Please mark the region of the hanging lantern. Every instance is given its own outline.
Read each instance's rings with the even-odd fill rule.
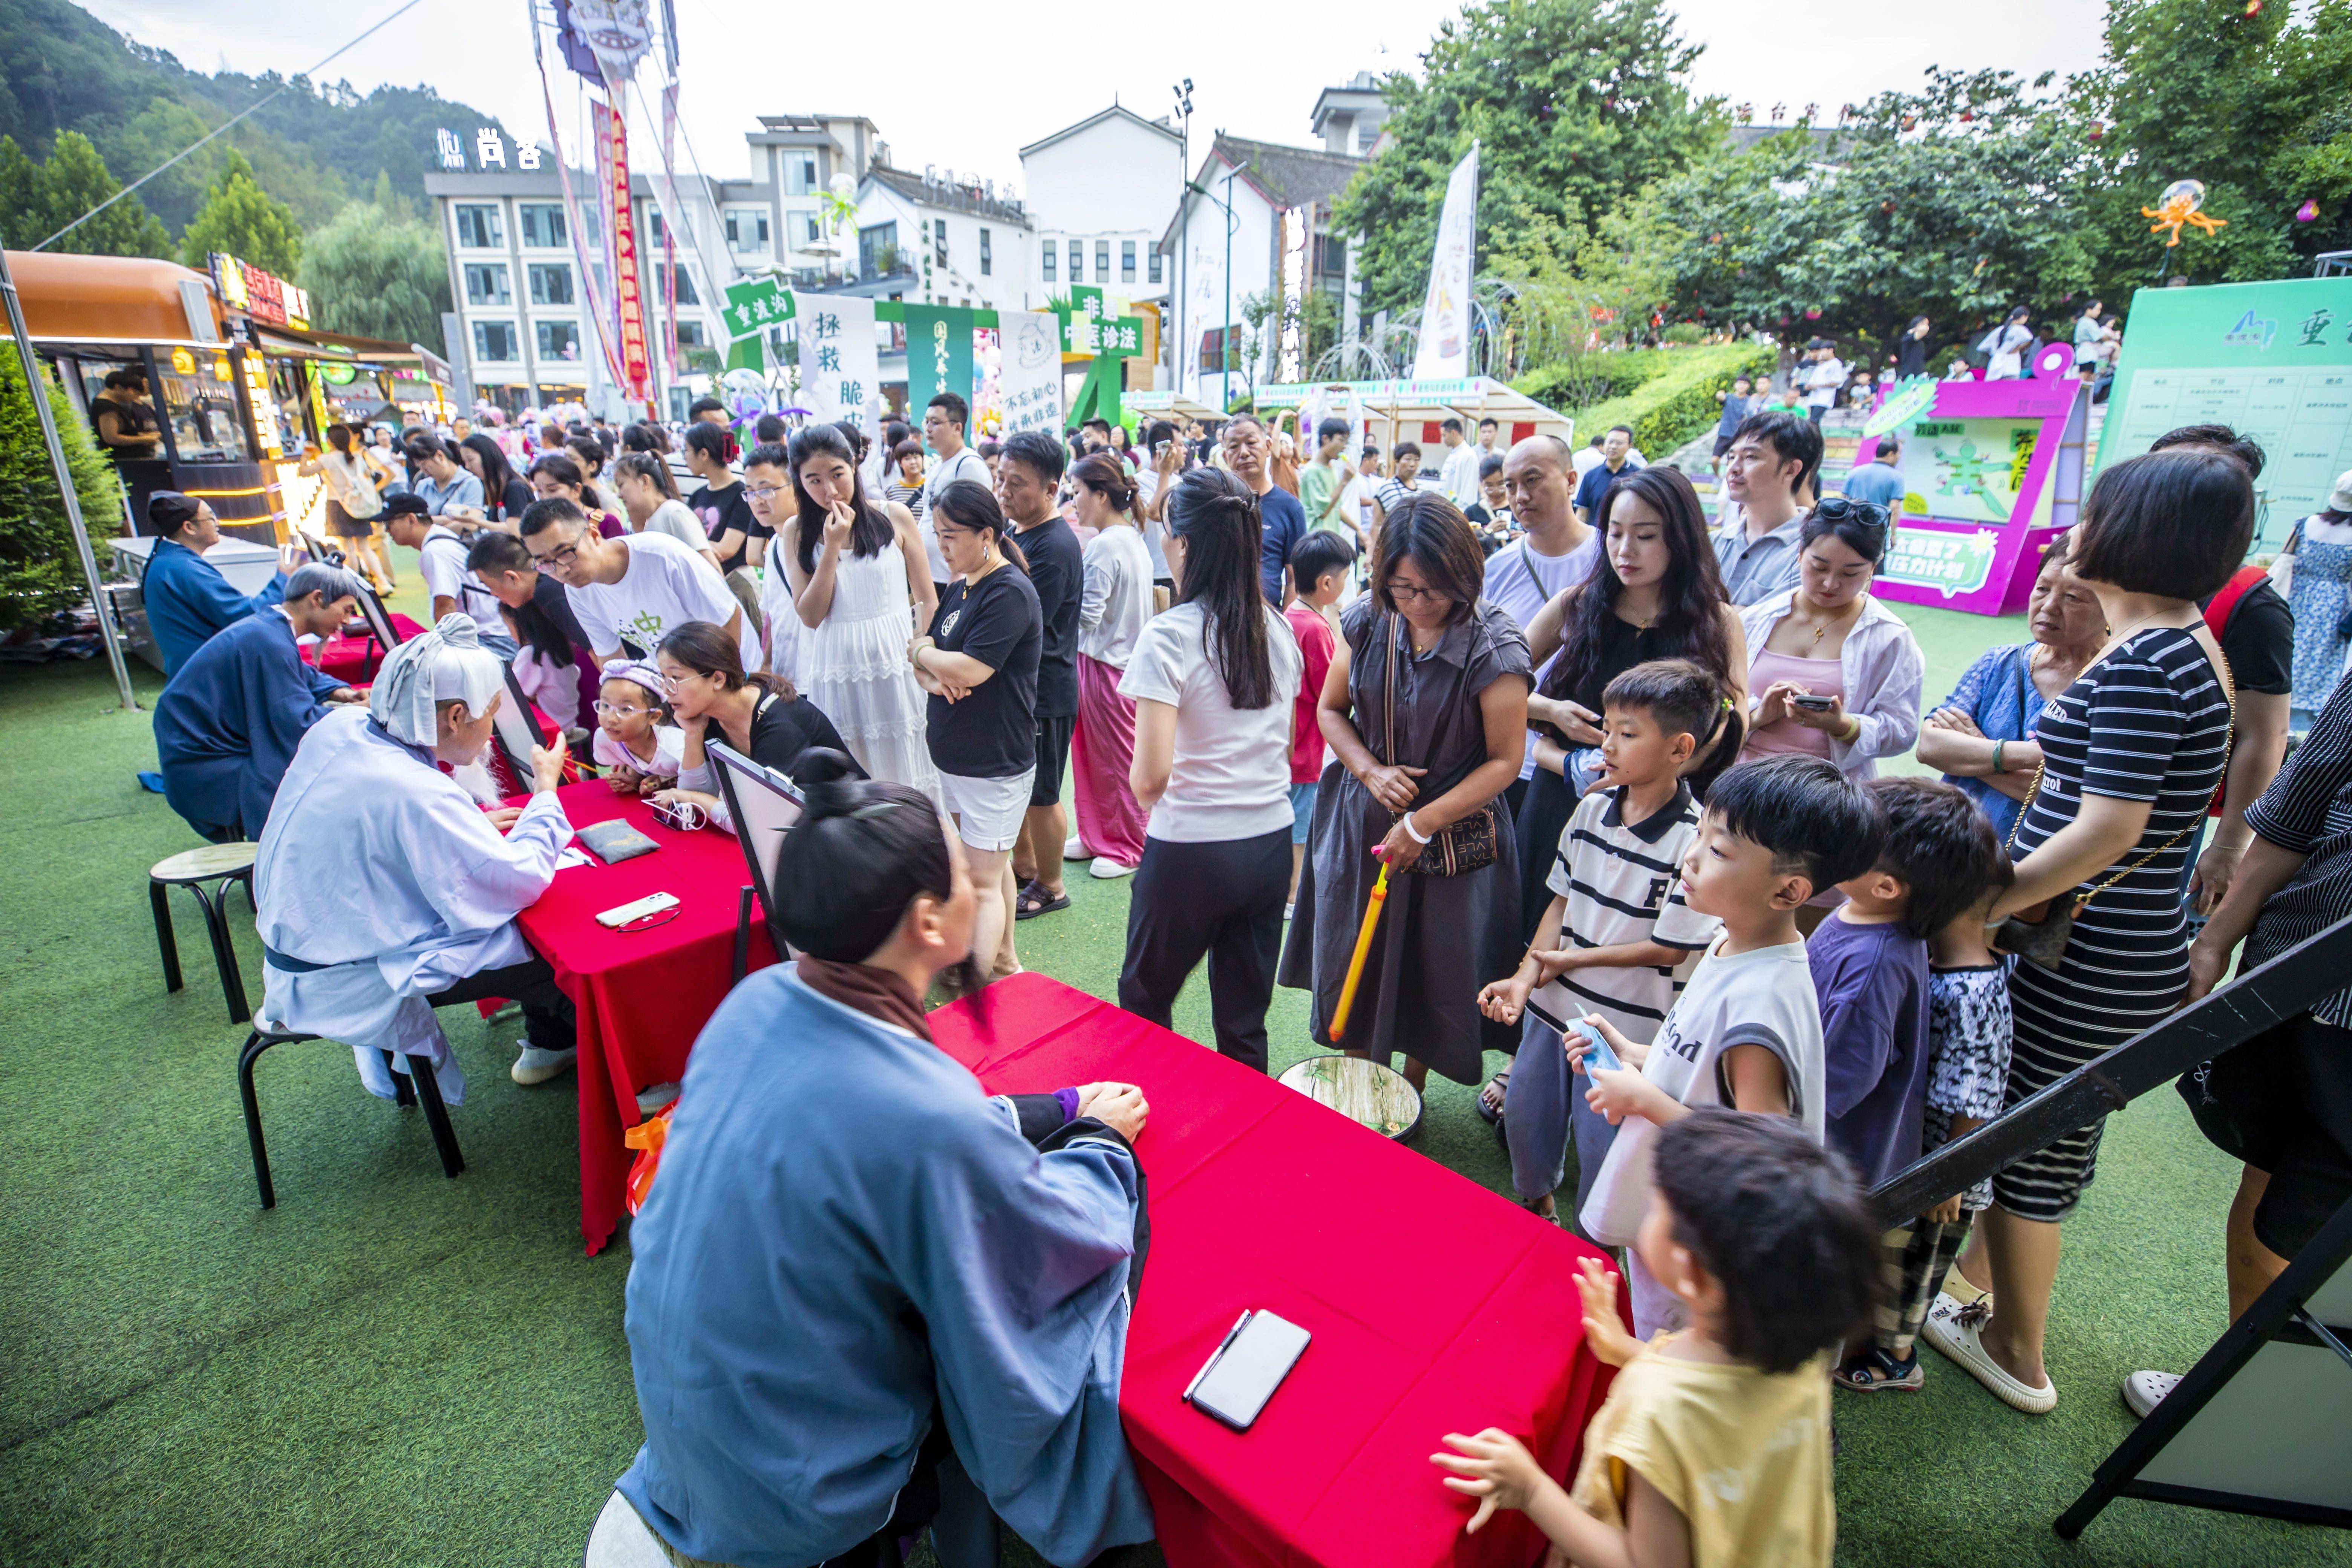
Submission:
[[[1882,202],[1880,209],[1883,215],[1892,215],[1895,210],[1896,204],[1890,198]]]
[[[2090,124],[2088,130],[2088,139],[2094,142],[2099,141],[2103,138],[2105,122],[2094,120]]]

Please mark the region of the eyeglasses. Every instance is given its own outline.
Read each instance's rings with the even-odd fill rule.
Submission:
[[[704,678],[698,672],[690,671],[681,676],[664,672],[658,678],[664,689],[675,693],[692,680]]]
[[[746,496],[764,500],[784,492],[788,487],[771,485],[766,486],[746,486]]]
[[[535,559],[536,569],[542,574],[553,574],[568,569],[576,560],[579,551],[575,544],[561,547]]]
[[[1816,505],[1815,515],[1832,523],[1852,521],[1869,531],[1883,531],[1890,525],[1891,519],[1888,508],[1879,503],[1854,500],[1843,496],[1833,495],[1822,499]]]
[[[608,715],[625,719],[655,711],[650,708],[608,702],[599,699],[593,705],[595,711],[602,715]]]
[[[684,832],[702,830],[709,819],[708,812],[697,802],[682,799],[667,801],[656,799],[649,803],[650,811],[656,819],[674,830]]]
[[[1391,599],[1430,605],[1440,605],[1454,603],[1453,597],[1440,590],[1411,585],[1391,578],[1385,585]]]

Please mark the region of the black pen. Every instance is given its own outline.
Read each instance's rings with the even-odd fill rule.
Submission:
[[[1189,1402],[1199,1384],[1210,1373],[1254,1314],[1255,1310],[1245,1309],[1213,1354],[1196,1374],[1181,1397],[1184,1401]]]

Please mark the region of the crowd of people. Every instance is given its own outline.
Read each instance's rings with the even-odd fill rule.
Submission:
[[[383,1050],[433,1060],[447,1100],[463,1094],[431,1009],[493,994],[524,1003],[523,1083],[570,1062],[572,1008],[511,921],[547,885],[564,841],[562,738],[533,759],[530,805],[485,813],[458,779],[485,750],[509,668],[562,694],[613,788],[726,815],[706,748],[714,740],[802,782],[807,805],[777,872],[796,901],[773,914],[801,959],[740,985],[702,1034],[637,1239],[628,1320],[647,1442],[620,1492],[680,1561],[883,1562],[887,1542],[932,1522],[944,1563],[992,1561],[992,1517],[1070,1563],[1150,1529],[1115,1421],[1117,1374],[1146,1211],[1132,1144],[1148,1114],[1143,1088],[1101,1083],[992,1102],[928,1046],[922,999],[1019,972],[1021,926],[1071,907],[1064,867],[1132,879],[1118,1005],[1160,1025],[1205,962],[1215,1049],[1265,1071],[1274,987],[1307,992],[1312,1038],[1326,1045],[1375,878],[1392,879],[1343,1047],[1476,1088],[1527,1208],[1620,1254],[1635,1338],[1617,1329],[1615,1276],[1588,1271],[1585,1328],[1597,1354],[1626,1363],[1569,1487],[1500,1431],[1447,1436],[1447,1486],[1529,1515],[1572,1561],[1615,1561],[1628,1531],[1705,1562],[1827,1562],[1831,1395],[1920,1387],[1920,1339],[2021,1412],[2055,1405],[2045,1351],[2063,1226],[2095,1176],[2101,1123],[2084,1125],[1882,1237],[1862,1194],[2216,984],[2233,945],[2272,953],[2345,912],[2352,863],[2352,698],[2304,678],[2300,606],[2352,560],[2350,492],[2299,529],[2294,601],[2246,557],[2263,453],[2222,426],[2189,427],[2104,470],[2034,582],[2028,643],[1990,652],[1930,707],[1918,641],[1872,589],[1895,523],[1885,500],[1822,488],[1817,413],[1725,406],[1722,517],[1710,528],[1690,480],[1610,430],[1587,450],[1448,423],[1432,483],[1414,444],[1353,454],[1344,420],[1294,433],[1242,414],[1214,434],[1155,423],[1130,449],[1116,426],[967,445],[968,408],[942,393],[913,431],[805,424],[735,452],[723,414],[686,432],[696,493],[681,504],[659,430],[628,431],[611,471],[581,446],[535,458],[526,485],[469,440],[412,435],[400,488],[378,485],[344,440],[323,463],[346,528],[373,498],[429,584],[436,625],[394,650],[362,700],[303,667],[296,639],[330,631],[368,588],[352,566],[308,563],[253,601],[203,581],[204,505],[159,493],[149,615],[178,651],[156,726],[173,805],[208,837],[258,837],[268,1016],[352,1044],[371,1089],[392,1094]],[[2231,1309],[2239,1311],[2352,1190],[2343,995],[2195,1075],[2199,1121],[2247,1170],[2228,1236]],[[2169,1385],[2151,1372],[2125,1390],[2143,1415]],[[2282,774],[2291,710],[2310,713],[2305,745]],[[1879,773],[1913,749],[1942,779]],[[828,1041],[780,1058],[753,1040]]]

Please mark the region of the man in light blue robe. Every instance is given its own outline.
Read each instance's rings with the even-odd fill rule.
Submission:
[[[259,593],[241,596],[203,553],[221,540],[222,527],[207,503],[175,491],[156,491],[149,500],[149,518],[157,537],[142,579],[142,599],[151,632],[169,678],[211,637],[259,609],[280,602],[286,582],[283,567]]]
[[[154,732],[166,800],[200,835],[217,840],[259,837],[278,786],[306,731],[327,713],[322,702],[354,700],[352,689],[304,662],[296,639],[302,636],[330,637],[357,608],[358,580],[344,569],[309,563],[288,580],[284,601],[235,623],[201,646],[169,681],[155,706]]]
[[[1117,1405],[1143,1205],[1142,1174],[1125,1134],[1142,1125],[1140,1092],[1118,1084],[992,1100],[967,1068],[931,1045],[917,997],[949,959],[896,967],[807,952],[739,984],[695,1044],[652,1191],[634,1226],[625,1321],[646,1440],[617,1489],[678,1561],[774,1568],[898,1563],[888,1541],[924,1523],[931,1495],[975,1492],[1051,1563],[1071,1566],[1153,1533]],[[811,891],[783,931],[835,955],[871,948],[875,936],[846,934],[863,914],[910,910],[892,945],[930,917],[927,895],[843,893],[853,914],[829,910],[835,889],[792,862],[822,816],[896,810],[925,824],[941,886],[951,847],[934,807],[902,786],[856,781],[835,808],[803,766],[810,801],[776,875]],[[945,924],[968,955],[971,886],[959,861]],[[949,1568],[976,1556],[950,1539],[946,1499],[934,1529]]]

